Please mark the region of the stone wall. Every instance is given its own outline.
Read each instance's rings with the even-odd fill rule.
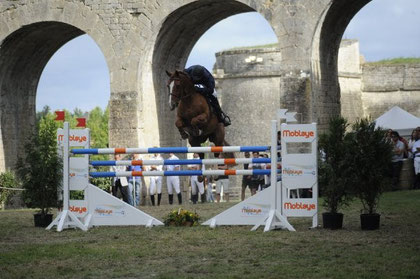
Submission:
[[[368,63],[363,65],[362,70],[362,98],[365,116],[370,115],[374,120],[386,111],[396,105],[416,116],[420,118],[420,64],[380,65]]]
[[[341,114],[347,119],[352,122],[364,115],[361,93],[361,82],[362,74],[359,53],[359,44],[357,40],[342,40],[340,47],[338,58],[338,72],[341,96]]]

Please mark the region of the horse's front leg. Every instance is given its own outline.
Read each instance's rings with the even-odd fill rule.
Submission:
[[[185,132],[185,129],[184,129],[186,126],[182,120],[178,115],[175,122],[175,125],[178,129],[182,138],[182,139],[186,139],[190,136]]]
[[[191,125],[194,127],[200,129],[198,130],[203,130],[203,128],[205,128],[208,122],[208,114],[206,113],[202,113],[197,116],[191,119]]]

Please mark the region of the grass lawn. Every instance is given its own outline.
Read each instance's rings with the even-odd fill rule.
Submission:
[[[312,222],[308,219],[291,219],[298,232],[291,232],[280,230],[263,233],[261,229],[252,233],[249,227],[219,227],[213,230],[206,226],[190,227],[155,227],[150,229],[143,227],[105,227],[93,228],[86,232],[78,230],[66,230],[60,233],[33,227],[33,210],[14,210],[0,211],[0,278],[216,278],[420,278],[420,190],[385,193],[380,201],[381,229],[376,231],[361,231],[359,219],[361,204],[357,201],[344,210],[344,229],[335,231],[319,229],[307,229]],[[223,204],[184,205],[184,208],[197,211],[204,221],[228,208],[234,204]],[[172,209],[179,206],[161,206],[140,208],[160,220]]]

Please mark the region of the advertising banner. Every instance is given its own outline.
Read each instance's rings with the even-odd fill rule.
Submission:
[[[282,165],[282,211],[285,216],[290,217],[313,217],[313,225],[317,226],[318,197],[317,162],[317,131],[316,124],[289,124],[283,123],[281,126],[281,143]]]

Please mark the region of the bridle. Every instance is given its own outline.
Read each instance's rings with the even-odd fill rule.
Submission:
[[[186,98],[191,96],[193,94],[188,94],[181,97],[176,94],[173,93],[173,88],[181,85],[181,78],[177,77],[175,77],[169,79],[167,87],[168,87],[168,94],[171,101],[172,96],[176,98],[178,100],[177,102],[177,106],[179,102],[180,101]]]

